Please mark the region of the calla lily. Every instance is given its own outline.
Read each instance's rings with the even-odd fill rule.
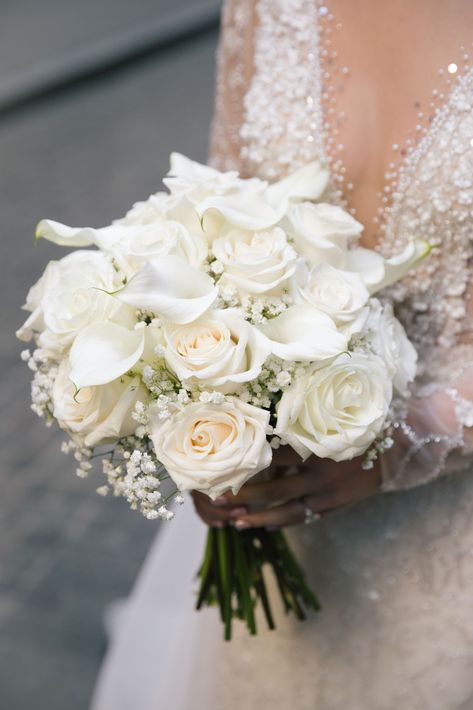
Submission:
[[[111,322],[106,323],[97,323],[87,327],[79,333],[72,346],[69,357],[71,368],[70,378],[78,389],[88,386],[103,385],[116,379],[134,367],[143,353],[145,341],[145,329],[131,330]]]
[[[272,353],[284,360],[307,361],[315,362],[325,361],[338,355],[347,349],[347,337],[338,331],[331,318],[325,314],[308,305],[301,304],[293,306],[259,327],[263,334],[269,339]]]
[[[170,157],[170,169],[167,177],[163,181],[174,195],[181,194],[198,183],[209,182],[216,180],[221,180],[226,173],[222,174],[210,166],[196,162],[177,152],[173,152]],[[233,179],[238,178],[238,173],[234,171],[230,174]]]
[[[172,153],[170,160],[170,170],[167,177],[163,181],[173,196],[179,196],[191,192],[193,196],[194,201],[198,201],[198,194],[202,200],[202,189],[205,195],[213,192],[219,194],[237,189],[245,191],[264,190],[267,186],[267,182],[258,178],[242,179],[236,170],[221,172],[210,166],[196,162],[179,153]]]
[[[270,204],[277,209],[282,209],[285,213],[289,200],[314,200],[319,199],[325,190],[329,179],[329,172],[317,161],[313,161],[290,175],[270,185],[266,191],[266,196]]]
[[[48,219],[42,219],[37,226],[35,235],[37,239],[42,238],[61,246],[72,247],[81,247],[95,245],[101,249],[108,250],[116,243],[129,234],[131,229],[136,231],[136,227],[116,224],[97,229],[85,227],[74,228]]]
[[[196,205],[196,209],[203,223],[205,232],[205,220],[209,214],[219,215],[230,224],[245,229],[254,231],[267,229],[279,222],[287,211],[288,205],[291,200],[310,200],[317,199],[324,191],[328,181],[328,173],[321,165],[316,161],[305,166],[293,174],[273,184],[261,189],[262,182],[255,190],[246,189],[221,195],[211,195]]]
[[[411,240],[401,253],[389,259],[384,259],[379,253],[363,248],[357,248],[347,252],[346,270],[358,272],[371,295],[395,283],[400,280],[423,259],[431,252],[432,246],[424,240]]]
[[[206,228],[206,221],[209,217],[222,218],[229,224],[251,231],[263,230],[276,224],[283,216],[285,210],[277,209],[269,204],[263,193],[241,192],[232,194],[210,196],[195,206],[202,223],[204,233],[208,232]]]
[[[218,294],[218,289],[210,277],[205,273],[191,266],[182,258],[174,255],[170,255],[149,261],[116,295],[122,301],[133,307],[151,311],[169,321],[179,324],[185,324],[194,320],[204,313],[214,302]]]

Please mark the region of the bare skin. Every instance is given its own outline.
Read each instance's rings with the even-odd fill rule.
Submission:
[[[374,221],[385,186],[384,175],[396,155],[392,144],[402,145],[415,133],[419,110],[429,114],[432,89],[439,86],[438,70],[454,62],[461,66],[462,44],[471,50],[473,19],[473,1],[463,0],[447,3],[443,0],[359,0],[355,3],[344,0],[330,0],[328,6],[343,27],[333,37],[339,56],[339,67],[348,66],[350,73],[336,108],[345,112],[347,119],[342,123],[337,141],[344,145],[343,159],[346,170],[346,183],[354,186],[348,200],[358,219],[365,224],[364,245],[372,248],[377,240]],[[223,526],[230,523],[241,529],[253,526],[279,528],[303,522],[305,506],[323,515],[376,494],[379,490],[381,476],[379,463],[370,472],[361,469],[361,459],[340,463],[310,457],[303,465],[299,456],[285,446],[275,454],[271,471],[274,480],[264,483],[247,483],[236,497],[229,493],[213,503],[206,495],[194,493],[196,510],[208,525]],[[296,465],[300,470],[299,474],[286,476],[287,468]]]

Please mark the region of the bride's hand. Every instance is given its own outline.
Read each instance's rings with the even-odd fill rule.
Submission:
[[[192,494],[198,514],[208,524],[219,528],[231,522],[239,529],[254,527],[278,528],[303,523],[308,509],[317,514],[323,514],[355,503],[378,492],[380,484],[380,469],[377,461],[372,470],[364,470],[361,465],[362,457],[338,463],[329,460],[312,457],[302,464],[299,457],[287,446],[278,450],[273,459],[272,470],[277,476],[266,482],[250,483],[245,484],[237,496],[228,493],[213,502],[208,496],[197,493]],[[281,470],[296,465],[300,472],[291,475],[281,476]]]

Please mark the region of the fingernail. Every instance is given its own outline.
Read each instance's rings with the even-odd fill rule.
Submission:
[[[224,496],[219,496],[213,501],[213,505],[218,506],[222,506],[227,504],[228,502],[227,498]]]
[[[248,512],[246,508],[241,507],[232,510],[229,513],[230,518],[238,518],[245,515]]]
[[[211,527],[222,529],[225,527],[225,523],[222,521],[216,521],[212,523]]]
[[[251,524],[243,520],[236,520],[234,523],[235,528],[238,530],[242,530],[247,529],[251,527]]]

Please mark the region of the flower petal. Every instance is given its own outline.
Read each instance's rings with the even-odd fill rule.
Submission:
[[[144,347],[144,329],[138,330],[130,330],[117,324],[111,322],[107,323],[99,323],[86,327],[76,338],[70,351],[71,379],[77,388],[105,384],[116,379],[131,369],[141,357]]]
[[[94,245],[106,250],[111,248],[114,244],[130,234],[132,230],[136,231],[138,227],[134,226],[122,225],[116,224],[97,229],[86,227],[70,227],[61,223],[45,219],[40,221],[36,229],[36,239],[44,238],[60,246],[73,247],[80,247]]]
[[[269,340],[273,354],[285,360],[306,361],[324,361],[338,355],[347,349],[347,337],[338,331],[330,317],[310,306],[301,304],[292,306],[275,318],[268,321],[259,328]]]
[[[314,200],[320,198],[326,188],[329,178],[329,172],[317,161],[313,161],[295,172],[269,186],[266,191],[266,195],[269,202],[277,209],[282,209],[285,211],[289,200]]]
[[[375,251],[362,248],[358,248],[347,252],[347,260],[346,269],[360,274],[371,295],[399,281],[432,251],[432,247],[429,242],[422,240],[411,240],[401,253],[389,259],[385,259]]]
[[[170,255],[149,261],[130,281],[125,287],[116,294],[119,299],[131,306],[151,311],[174,323],[183,324],[193,321],[205,312],[215,300],[218,294],[218,289],[210,277],[203,272],[190,266],[183,258],[174,255]]]
[[[219,195],[210,196],[195,206],[202,222],[205,233],[205,222],[210,216],[220,215],[225,221],[234,226],[253,231],[263,230],[272,226],[280,220],[284,213],[283,209],[274,209],[261,194],[241,191],[235,194]]]

